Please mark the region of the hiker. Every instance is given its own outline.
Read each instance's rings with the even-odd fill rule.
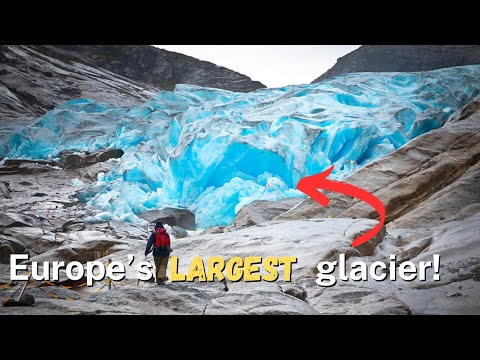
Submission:
[[[155,231],[149,237],[145,252],[145,257],[153,250],[153,254],[155,266],[156,270],[155,271],[157,285],[165,285],[166,277],[166,272],[170,253],[172,252],[170,245],[170,238],[162,222],[157,222],[155,225]]]

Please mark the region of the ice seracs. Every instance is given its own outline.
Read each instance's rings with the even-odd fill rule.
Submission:
[[[184,207],[194,212],[199,228],[229,224],[241,207],[255,200],[275,200],[303,195],[294,188],[300,178],[322,171],[335,164],[334,178],[340,179],[372,161],[393,151],[417,136],[441,126],[452,112],[461,107],[480,92],[480,64],[418,73],[357,73],[340,76],[324,82],[243,93],[179,84],[173,92],[161,91],[141,106],[119,108],[86,99],[72,100],[49,112],[30,127],[16,130],[0,149],[0,156],[11,158],[55,159],[62,150],[93,151],[106,148],[121,149],[125,152],[109,172],[99,177],[95,184],[81,190],[80,198],[101,211],[92,220],[120,219],[130,221],[141,221],[136,215],[148,210],[166,207]]]

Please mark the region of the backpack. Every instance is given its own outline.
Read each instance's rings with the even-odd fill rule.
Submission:
[[[168,234],[164,228],[157,228],[156,231],[156,238],[155,247],[161,249],[170,248],[170,238]]]

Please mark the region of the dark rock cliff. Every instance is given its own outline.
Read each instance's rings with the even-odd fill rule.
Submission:
[[[425,71],[456,66],[460,66],[480,63],[480,45],[365,45],[338,59],[336,64],[325,73],[313,81],[312,83],[318,82],[342,74],[358,72],[402,72]]]

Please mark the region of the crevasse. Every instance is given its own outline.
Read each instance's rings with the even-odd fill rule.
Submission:
[[[302,196],[295,188],[299,178],[322,171],[331,164],[335,165],[334,178],[341,179],[362,166],[397,149],[413,138],[443,125],[449,115],[480,92],[480,65],[474,65],[419,73],[360,73],[344,75],[320,83],[259,90],[250,94],[179,84],[173,92],[160,92],[143,105],[130,108],[117,108],[87,99],[72,100],[47,113],[32,126],[15,131],[0,149],[0,157],[41,159],[55,157],[63,150],[92,151],[104,148],[121,148],[125,154],[108,174],[100,174],[97,182],[81,191],[78,197],[99,211],[92,221],[102,221],[115,218],[130,221],[140,221],[136,215],[147,210],[169,206],[185,207],[195,212],[199,227],[229,224],[241,207],[257,199],[276,200],[287,197]]]

